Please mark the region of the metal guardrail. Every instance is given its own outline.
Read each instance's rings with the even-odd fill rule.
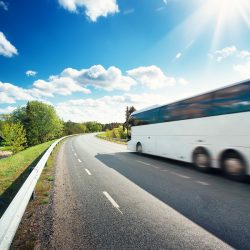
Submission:
[[[8,250],[11,244],[20,223],[29,201],[34,190],[37,182],[48,159],[55,146],[63,139],[70,136],[66,136],[59,139],[52,144],[45,153],[37,164],[24,183],[10,204],[5,212],[2,216],[0,220],[0,250]]]

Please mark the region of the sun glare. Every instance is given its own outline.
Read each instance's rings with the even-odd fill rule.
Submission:
[[[209,20],[215,22],[214,33],[212,40],[211,49],[213,49],[216,47],[224,33],[226,28],[229,28],[231,33],[238,32],[238,29],[243,21],[250,29],[250,0],[206,0],[201,10],[201,14],[207,21]]]

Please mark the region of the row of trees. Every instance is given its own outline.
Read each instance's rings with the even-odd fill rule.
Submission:
[[[0,135],[4,140],[6,145],[10,146],[12,152],[15,153],[19,151],[28,146],[31,146],[49,141],[62,135],[64,126],[63,122],[58,116],[53,106],[40,102],[36,101],[28,102],[26,106],[14,110],[12,114],[8,115],[2,115],[0,123]]]
[[[94,122],[77,123],[70,121],[64,123],[64,134],[67,135],[76,134],[85,133],[98,132],[103,131],[103,125],[100,123],[93,121]]]
[[[109,137],[116,138],[120,138],[124,139],[127,138],[127,132],[129,128],[128,119],[130,115],[136,109],[133,107],[127,107],[125,116],[126,120],[124,124],[120,123],[113,123],[103,124],[93,121],[81,123],[71,122],[73,121],[64,122],[59,118],[53,106],[37,101],[29,101],[26,106],[18,108],[12,112],[12,114],[0,116],[0,135],[4,140],[5,145],[10,146],[12,152],[15,153],[27,147],[35,145],[66,135],[96,132],[105,131]]]

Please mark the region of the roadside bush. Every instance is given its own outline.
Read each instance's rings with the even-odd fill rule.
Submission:
[[[124,131],[122,126],[117,127],[119,128],[115,128],[111,130],[107,129],[105,133],[106,135],[106,137],[110,138],[125,139],[126,139],[127,135],[127,133],[125,129]]]
[[[20,151],[25,148],[27,140],[26,137],[26,132],[23,126],[20,122],[15,123],[5,122],[2,128],[3,139],[4,137],[5,142],[9,147],[10,145],[10,149],[14,154]]]

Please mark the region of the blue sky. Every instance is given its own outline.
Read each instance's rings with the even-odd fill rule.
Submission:
[[[124,116],[124,110],[127,105],[134,105],[137,109],[156,104],[162,104],[250,78],[250,4],[249,0],[148,0],[26,0],[20,1],[0,0],[0,113],[7,113],[31,100],[39,100],[53,104],[59,115],[65,120],[81,121],[96,120],[103,122],[122,121]]]

